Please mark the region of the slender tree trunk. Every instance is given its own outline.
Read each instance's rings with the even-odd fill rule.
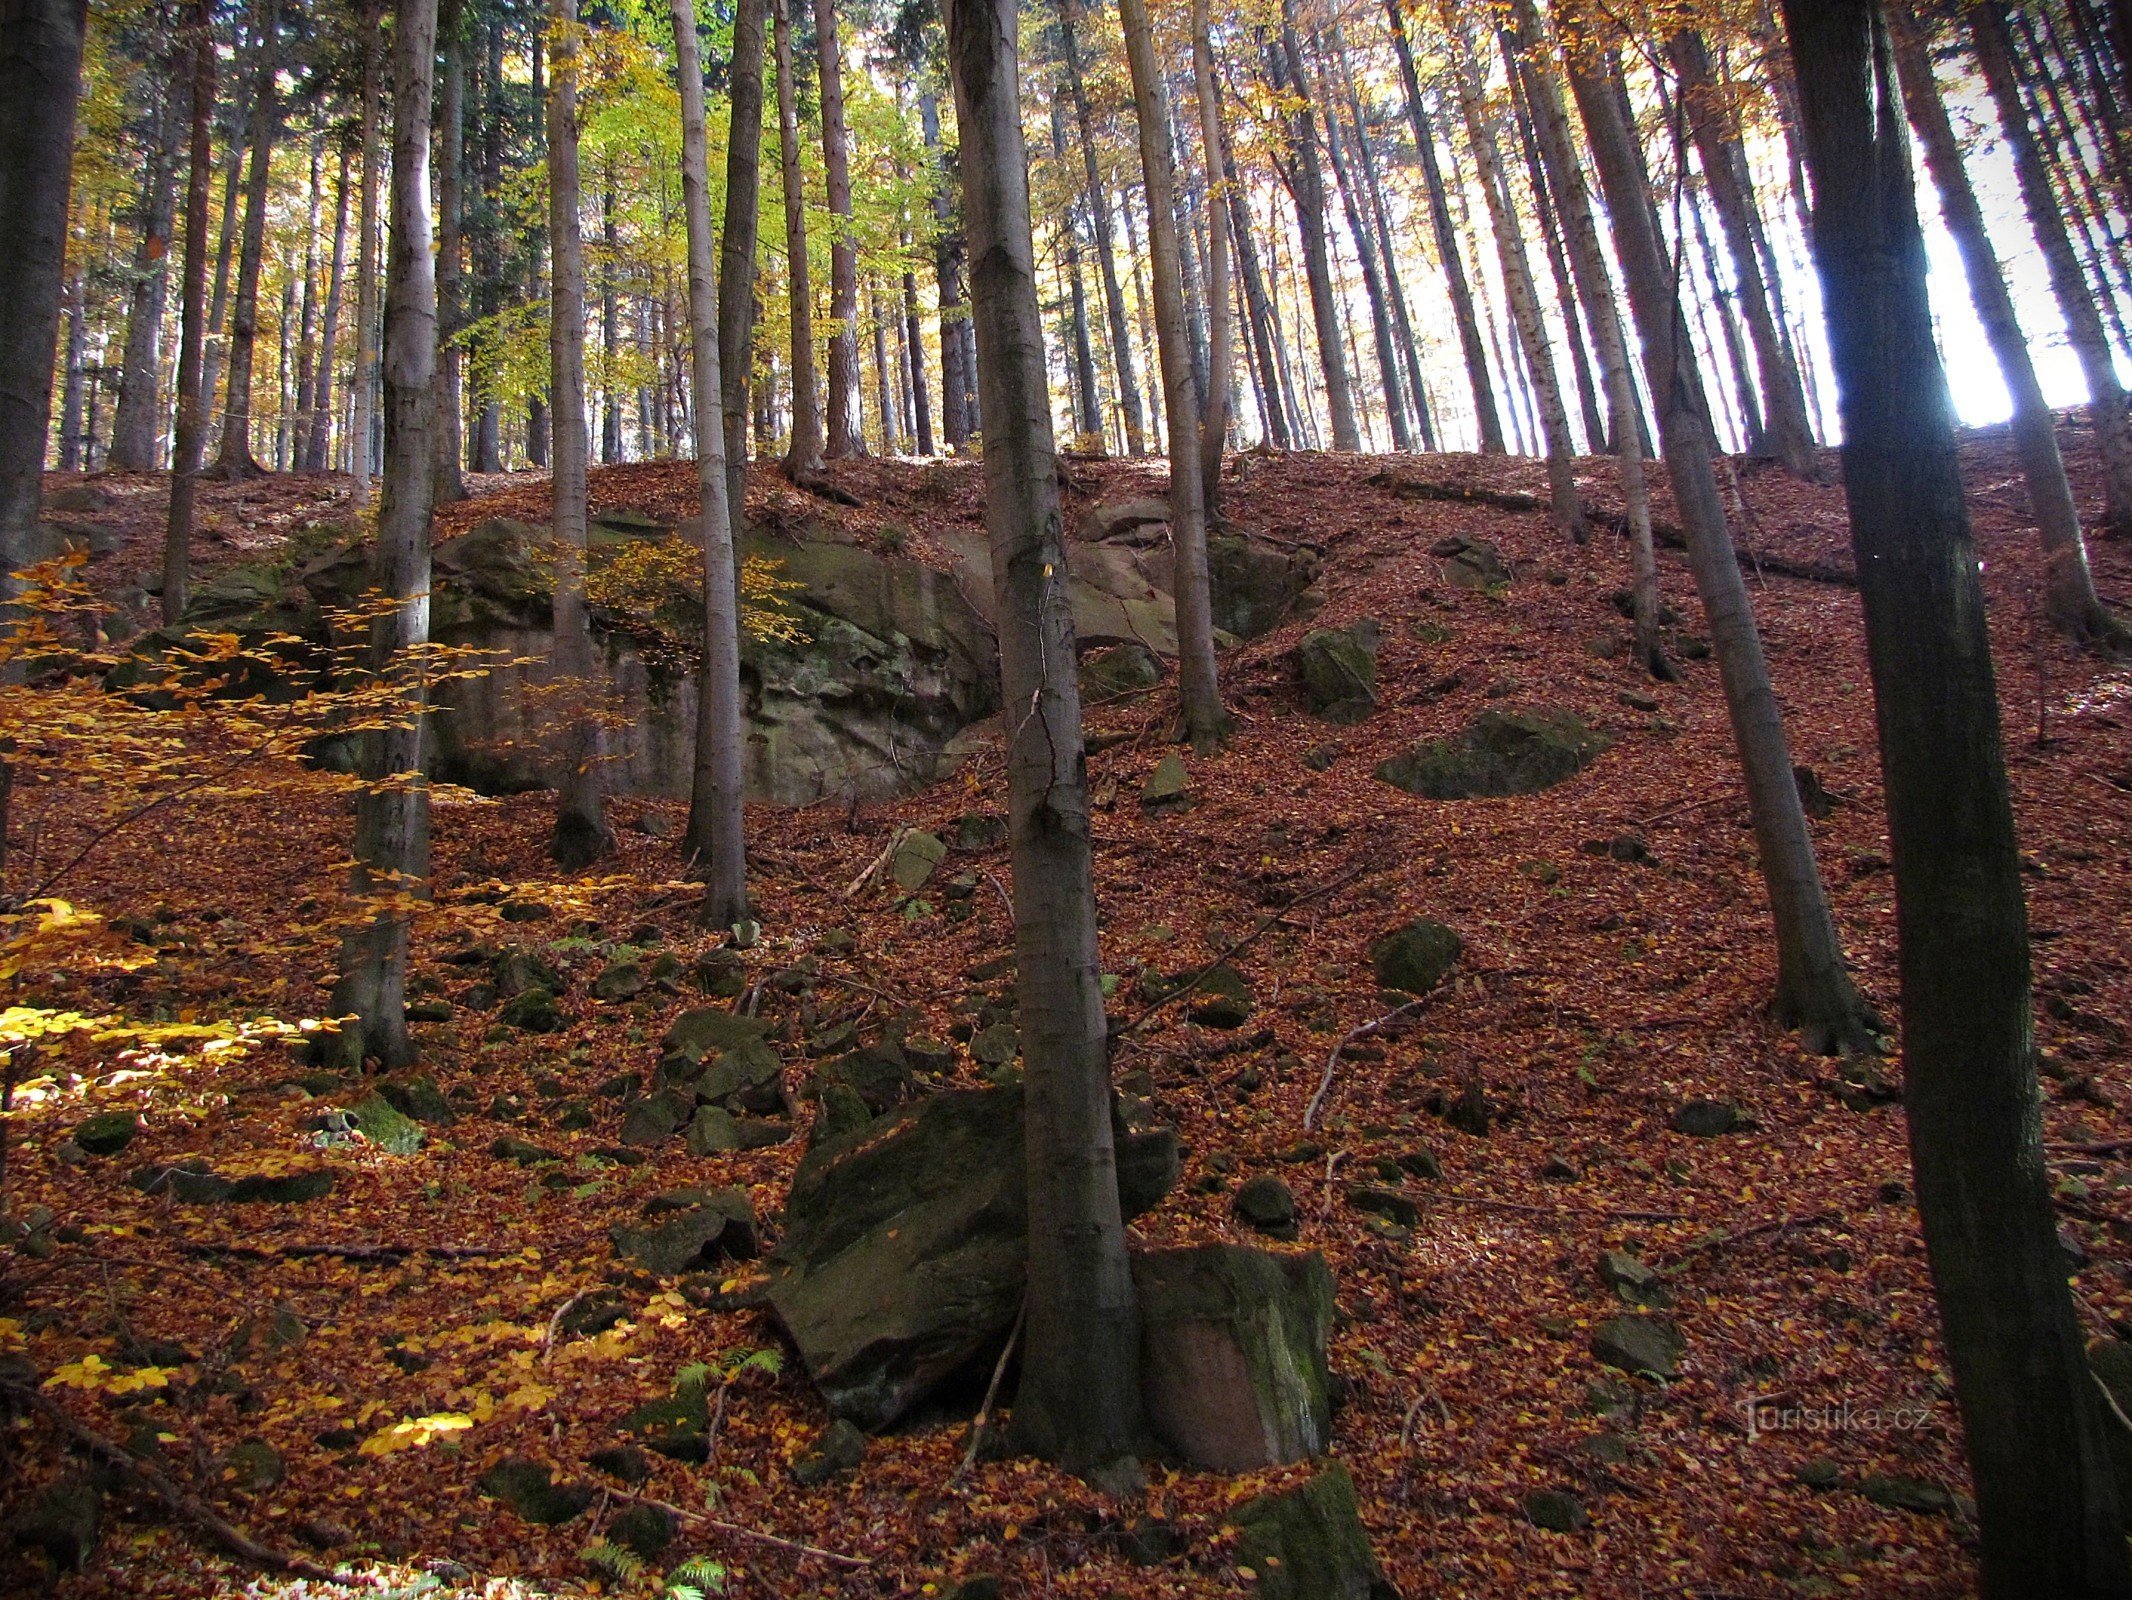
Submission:
[[[1708,192],[1725,238],[1738,294],[1739,309],[1754,348],[1759,377],[1766,449],[1794,476],[1811,480],[1817,473],[1813,432],[1798,369],[1783,340],[1763,278],[1755,238],[1759,222],[1742,152],[1740,127],[1724,89],[1713,78],[1705,41],[1694,29],[1682,29],[1668,42],[1668,54],[1679,76],[1681,105],[1699,155]]]
[[[340,151],[329,274],[321,326],[319,355],[314,384],[312,419],[306,437],[305,470],[325,471],[331,463],[330,449],[334,414],[334,374],[336,366],[345,269],[350,153],[344,142]]]
[[[741,700],[736,550],[725,463],[725,385],[720,364],[718,299],[707,177],[707,137],[702,74],[692,0],[671,0],[684,133],[681,168],[687,229],[689,320],[692,354],[692,407],[703,546],[704,648],[698,679],[698,709],[689,834],[691,854],[707,882],[702,917],[708,926],[730,927],[747,919],[743,773],[744,730]],[[760,79],[760,28],[757,24],[756,75]]]
[[[1980,206],[1965,169],[1961,149],[1934,78],[1921,18],[1891,21],[1894,54],[1908,119],[1919,139],[1947,227],[1961,255],[1971,297],[2013,401],[2011,432],[2022,466],[2045,557],[2048,611],[2057,626],[2079,640],[2117,641],[2124,630],[2104,609],[2094,586],[2078,513],[2057,441],[2054,416],[2042,392],[2018,317],[1991,243]]]
[[[1332,36],[1360,168],[1367,211],[1379,245],[1387,293],[1414,414],[1423,449],[1434,452],[1438,447],[1433,412],[1398,264],[1397,240],[1384,193],[1378,162],[1351,61],[1340,29],[1335,25]]]
[[[1032,248],[1016,57],[1017,8],[1012,0],[947,0],[947,32],[964,153],[965,207],[973,245],[973,314],[982,366],[984,458],[1004,698],[1010,707],[1009,790],[1021,1026],[1027,1082],[1028,1290],[1021,1382],[1013,1414],[1014,1431],[1029,1447],[1075,1471],[1099,1468],[1141,1448],[1138,1320],[1118,1197],[1102,996],[1099,983],[1089,815],[1072,621]]]
[[[365,50],[360,121],[363,175],[358,209],[356,355],[352,384],[353,411],[349,442],[349,467],[354,480],[352,499],[358,507],[369,499],[377,359],[377,284],[376,251],[378,191],[382,164],[379,131],[380,88],[383,35],[380,0],[366,0],[362,32]]]
[[[968,326],[962,287],[964,249],[951,194],[951,175],[942,151],[937,101],[930,87],[921,87],[918,97],[922,134],[931,169],[934,224],[934,257],[938,292],[943,381],[942,402],[942,433],[950,450],[962,445],[968,439],[974,386],[964,334]]]
[[[744,521],[749,382],[753,369],[760,206],[763,91],[764,0],[738,0],[734,12],[725,193],[718,278],[718,329],[726,493],[731,546],[737,550],[745,530]],[[688,853],[702,860],[713,842],[692,830],[686,842]]]
[[[600,192],[601,242],[599,257],[602,374],[597,388],[600,398],[600,457],[602,464],[614,465],[622,460],[623,440],[620,392],[614,381],[619,344],[619,309],[615,283],[617,239],[611,185],[603,181]]]
[[[1270,443],[1282,450],[1294,448],[1294,435],[1289,424],[1290,402],[1272,303],[1260,261],[1243,190],[1239,184],[1228,191],[1227,204],[1231,235],[1236,247],[1238,275],[1254,342],[1260,386],[1266,398],[1261,414]],[[1223,151],[1225,164],[1231,164],[1228,142],[1224,134]]]
[[[429,637],[430,523],[436,451],[429,434],[435,402],[437,311],[430,214],[429,166],[437,0],[395,0],[390,225],[383,359],[385,445],[372,583],[392,606],[371,625],[371,668],[380,678],[404,683],[412,714],[402,723],[365,736],[362,757],[366,786],[358,792],[352,892],[384,901],[368,920],[345,930],[333,1008],[358,1022],[340,1036],[344,1061],[374,1059],[390,1070],[415,1059],[405,1011],[410,926],[400,897],[426,892],[429,869],[429,796],[422,774],[422,653]]]
[[[558,679],[577,687],[572,708],[564,713],[556,821],[549,854],[566,870],[580,870],[609,851],[613,843],[603,817],[600,727],[587,704],[593,685],[593,645],[584,585],[588,527],[584,275],[581,233],[577,77],[581,31],[576,0],[551,0],[551,55],[547,118],[550,188],[552,488],[555,567],[553,613],[554,657]]]
[[[213,476],[234,481],[257,476],[264,472],[252,453],[249,436],[252,410],[252,379],[257,337],[259,282],[263,263],[270,159],[277,126],[277,96],[279,0],[262,0],[260,7],[260,65],[253,91],[250,167],[245,196],[245,216],[229,345],[227,389],[218,457],[211,470]]]
[[[2059,1241],[2041,1137],[2021,859],[2008,789],[1980,569],[1964,503],[1950,398],[1934,341],[1923,244],[1884,19],[1876,0],[1784,0],[1817,203],[1815,236],[1844,423],[1844,469],[1875,692],[1896,888],[1907,1118],[1923,1230],[1976,1489],[1983,1596],[2127,1597],[2132,1589],[2104,1410],[2085,1356]]]
[[[1459,235],[1453,221],[1436,150],[1434,132],[1426,114],[1401,0],[1384,0],[1411,124],[1427,190],[1431,223],[1461,345],[1483,453],[1502,454],[1505,448],[1487,352],[1466,271]]]
[[[827,356],[827,402],[824,453],[831,460],[865,454],[860,410],[859,305],[849,158],[850,140],[845,118],[841,48],[834,0],[813,0],[824,155],[825,186],[830,220],[830,331]]]
[[[301,314],[297,332],[297,351],[292,452],[287,466],[301,471],[308,453],[308,441],[315,400],[317,314],[318,310],[317,257],[318,229],[323,201],[324,140],[316,127],[310,137],[310,176],[306,205],[307,214],[303,251]]]
[[[1287,119],[1292,180],[1291,194],[1296,207],[1307,284],[1319,346],[1334,450],[1356,452],[1361,444],[1339,321],[1339,304],[1332,280],[1316,113],[1305,86],[1293,22],[1292,0],[1282,0],[1280,34],[1272,49],[1279,64],[1278,80],[1299,100]]]
[[[189,159],[173,456],[163,558],[160,616],[165,627],[177,623],[188,603],[189,549],[205,440],[206,396],[203,391],[214,112],[216,93],[216,45],[213,35],[212,0],[193,0],[187,25],[191,40],[191,111]]]
[[[436,157],[438,350],[435,364],[437,389],[432,428],[436,451],[436,503],[452,503],[467,497],[462,470],[462,357],[457,341],[465,323],[462,262],[464,202],[464,120],[467,40],[461,0],[440,0],[439,28],[443,67],[435,111],[437,147]]]
[[[1096,375],[1077,219],[1071,206],[1060,222],[1065,271],[1069,282],[1072,317],[1071,356],[1075,381],[1075,428],[1081,439],[1101,439],[1103,432],[1102,405]],[[1063,172],[1068,161],[1063,97],[1054,93],[1050,105],[1050,126],[1053,158]]]
[[[931,457],[935,450],[930,398],[922,340],[922,333],[915,271],[906,263],[901,283],[905,346],[917,449],[921,456]],[[904,241],[907,262],[911,242],[907,230]],[[1082,335],[1085,344],[1086,328],[1084,317]]]
[[[1814,853],[1780,712],[1725,516],[1712,458],[1714,443],[1703,386],[1694,365],[1681,301],[1657,231],[1648,173],[1588,28],[1584,0],[1556,5],[1557,21],[1569,31],[1567,60],[1570,82],[1585,125],[1640,336],[1647,379],[1659,416],[1662,449],[1687,538],[1689,565],[1705,610],[1741,763],[1777,942],[1778,969],[1771,1014],[1782,1025],[1798,1029],[1809,1051],[1862,1051],[1872,1048],[1878,1020],[1849,975]]]
[[[811,291],[800,159],[798,108],[794,72],[790,9],[793,0],[768,0],[774,8],[774,48],[781,145],[781,176],[786,225],[792,361],[792,426],[784,469],[795,482],[820,475],[824,457],[823,425],[817,397]]]
[[[2119,380],[2103,324],[2060,212],[2041,154],[2024,112],[2009,49],[2004,0],[1984,0],[1966,12],[1972,43],[2012,156],[2031,229],[2042,251],[2071,346],[2079,360],[2089,388],[2091,419],[2104,466],[2107,521],[2118,531],[2132,534],[2132,431],[2128,431],[2125,391]]]
[[[1127,455],[1138,456],[1147,453],[1146,427],[1122,285],[1116,269],[1109,193],[1098,162],[1093,117],[1086,88],[1079,43],[1082,8],[1079,0],[1059,0],[1058,10],[1068,86],[1073,102],[1083,158],[1084,190],[1105,299],[1119,403],[1123,413]]]
[[[1588,354],[1556,196],[1548,166],[1539,153],[1523,80],[1516,62],[1505,58],[1513,91],[1513,111],[1535,210],[1564,331],[1590,455],[1607,451],[1607,429],[1599,409],[1599,386],[1595,384]],[[1506,50],[1510,48],[1508,34],[1499,30],[1499,39]]]
[[[1147,192],[1154,302],[1168,433],[1170,527],[1175,559],[1175,599],[1184,736],[1200,751],[1212,750],[1227,733],[1228,717],[1221,701],[1214,651],[1200,437],[1201,417],[1193,375],[1185,313],[1166,82],[1157,64],[1146,0],[1119,0],[1119,12],[1134,94],[1143,178]]]
[[[1224,444],[1228,433],[1234,362],[1228,195],[1232,186],[1225,157],[1225,141],[1212,44],[1209,0],[1192,0],[1194,83],[1207,182],[1207,300],[1209,315],[1208,383],[1200,429],[1203,511],[1208,528],[1219,524],[1219,495]]]
[[[62,293],[66,336],[63,344],[58,463],[59,471],[81,471],[83,452],[83,416],[86,343],[85,281],[78,271],[66,283]]]
[[[233,266],[243,208],[240,203],[245,173],[245,131],[250,123],[249,96],[256,69],[251,74],[238,73],[238,91],[230,112],[230,154],[225,170],[217,250],[213,277],[202,393],[209,418],[209,437],[211,443],[215,421],[215,399],[227,353],[223,336],[226,327]],[[241,37],[233,55],[242,56]],[[258,42],[253,40],[253,52],[256,57]]]
[[[482,108],[480,162],[469,167],[474,189],[469,210],[475,229],[472,248],[475,283],[474,316],[485,317],[496,313],[504,290],[500,223],[495,201],[502,184],[502,133],[503,25],[493,16],[484,25],[485,56],[482,62],[482,81],[477,99]],[[502,419],[493,359],[478,349],[470,358],[471,387],[477,405],[471,450],[471,469],[477,473],[497,473],[503,469]]]
[[[1448,0],[1444,0],[1443,20],[1451,42],[1453,72],[1480,184],[1489,208],[1513,324],[1539,406],[1550,487],[1552,514],[1559,529],[1581,542],[1588,534],[1575,480],[1574,451],[1557,374],[1517,219],[1510,206],[1491,112],[1483,101],[1480,67],[1464,24]]]
[[[142,188],[142,232],[135,256],[118,401],[107,465],[112,470],[153,471],[160,463],[161,408],[160,403],[161,332],[167,304],[168,258],[174,223],[176,177],[187,124],[180,114],[176,74],[184,69],[183,55],[174,44],[167,59],[172,81],[163,88],[156,114],[157,141],[150,169]]]

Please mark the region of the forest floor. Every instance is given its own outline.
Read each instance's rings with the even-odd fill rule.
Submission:
[[[1908,1179],[1902,1110],[1800,1048],[1761,1014],[1774,974],[1766,907],[1714,663],[1656,685],[1620,652],[1621,542],[1568,546],[1541,514],[1396,496],[1374,474],[1545,492],[1537,462],[1246,455],[1235,461],[1226,511],[1237,526],[1323,551],[1325,609],[1223,656],[1234,742],[1190,766],[1191,808],[1149,816],[1137,800],[1175,713],[1172,687],[1092,710],[1097,885],[1116,1012],[1139,1010],[1135,973],[1194,968],[1299,900],[1236,956],[1257,997],[1245,1028],[1222,1033],[1165,1011],[1123,1044],[1116,1070],[1146,1074],[1186,1147],[1182,1183],[1131,1231],[1145,1244],[1255,1237],[1230,1211],[1245,1178],[1283,1176],[1338,1281],[1336,1440],[1381,1561],[1406,1597],[1963,1596],[1975,1588],[1961,1444]],[[802,1143],[698,1159],[670,1141],[639,1166],[615,1158],[619,1105],[598,1086],[650,1068],[682,995],[598,1002],[589,985],[617,944],[700,953],[668,804],[616,800],[618,854],[585,879],[557,878],[544,855],[550,802],[537,794],[437,807],[434,908],[416,937],[418,986],[455,1004],[419,1030],[424,1066],[464,1114],[412,1156],[309,1145],[321,1109],[288,1050],[53,1071],[17,1103],[8,1204],[50,1206],[62,1225],[50,1260],[10,1267],[0,1346],[43,1372],[149,1368],[128,1394],[93,1381],[44,1391],[106,1438],[159,1434],[165,1470],[268,1545],[478,1592],[586,1593],[602,1581],[580,1556],[626,1501],[587,1461],[685,1368],[779,1346],[769,1313],[643,1278],[615,1258],[607,1230],[674,1185],[742,1184],[774,1219]],[[1153,1466],[1144,1495],[1118,1502],[1032,1460],[984,1460],[958,1481],[973,1402],[872,1441],[858,1470],[809,1489],[790,1470],[829,1420],[797,1361],[735,1379],[709,1466],[653,1458],[643,1493],[698,1513],[663,1564],[709,1552],[738,1596],[935,1595],[989,1572],[1015,1597],[1241,1594],[1225,1512],[1304,1467],[1233,1477]],[[2132,1329],[2132,1160],[2082,1147],[2131,1138],[2132,672],[2077,655],[2037,627],[2034,537],[2004,437],[1966,444],[2029,887],[2049,1142],[2091,1332]],[[952,856],[944,870],[979,875],[963,921],[854,882],[898,828],[1005,809],[997,748],[900,803],[750,811],[762,976],[814,957],[812,992],[762,995],[799,1070],[810,1037],[908,1012],[946,1038],[962,1001],[1003,991],[993,958],[1011,946],[1004,848]],[[174,803],[107,841],[56,892],[99,912],[152,919],[158,966],[95,998],[110,1009],[318,1016],[336,959],[325,904],[349,851],[340,806]],[[1834,799],[1814,841],[1863,988],[1895,1020],[1894,903],[1856,590],[1766,573],[1751,585],[1795,751]],[[1579,777],[1530,798],[1431,803],[1375,780],[1377,762],[1503,705],[1571,708],[1614,741]],[[978,467],[861,462],[834,471],[859,507],[816,507],[759,474],[754,501],[925,553],[931,530],[979,525]],[[124,1496],[94,1563],[55,1591],[71,1597],[234,1592],[247,1578],[136,1494]],[[1675,1382],[1631,1382],[1593,1358],[1592,1328],[1623,1309],[1594,1267],[1612,1249],[1660,1266],[1687,1349]],[[1388,1010],[1363,949],[1378,932],[1425,914],[1464,937],[1464,958],[1406,1029],[1340,1049],[1318,1130],[1302,1126],[1337,1044]],[[1849,565],[1842,490],[1747,472],[1742,545],[1795,564]],[[1307,715],[1287,656],[1303,630],[1378,619],[1381,709],[1353,728]],[[342,480],[292,479],[208,491],[200,559],[224,565],[338,509]],[[521,1035],[465,1002],[469,942],[528,943],[569,976],[563,1032]],[[333,1197],[307,1206],[190,1206],[130,1188],[123,1173],[196,1155],[226,1174],[331,1165]],[[602,1489],[586,1517],[535,1527],[475,1488],[504,1455],[531,1456]],[[139,527],[97,580],[118,589],[152,568],[159,479],[123,478],[97,517]],[[65,1465],[50,1428],[28,1420],[0,1448],[0,1522]],[[686,509],[689,466],[596,469],[595,504]],[[1427,1148],[1442,1176],[1397,1180],[1420,1213],[1410,1233],[1348,1204],[1348,1188]],[[1428,548],[1449,534],[1494,540],[1517,573],[1499,593],[1452,588]],[[63,1136],[92,1111],[138,1109],[145,1127],[122,1157],[69,1159]],[[601,1284],[623,1291],[628,1318],[594,1338],[558,1338],[560,1308]],[[544,485],[513,477],[443,519],[544,514]],[[62,790],[37,797],[44,851],[84,837],[96,808]],[[1715,1139],[1671,1131],[1675,1110],[1700,1097],[1733,1101],[1750,1121]],[[1156,467],[1075,462],[1092,496],[1158,488]],[[1433,1111],[1477,1081],[1500,1116],[1484,1135],[1458,1131]],[[1575,1494],[1590,1525],[1543,1532],[1523,1507],[1537,1489]],[[2092,545],[2104,595],[2132,601],[2132,543]],[[491,1153],[509,1133],[568,1158],[537,1172]],[[1666,599],[1700,629],[1684,566],[1662,555]],[[253,1475],[231,1448],[256,1437],[281,1465]],[[0,1591],[32,1581],[28,1557],[0,1554]],[[2068,436],[2085,503],[2096,499],[2085,438]],[[498,923],[497,887],[548,918]],[[1168,1524],[1170,1557],[1144,1565],[1149,1520]],[[1610,467],[1588,462],[1594,500],[1613,496]],[[567,1103],[592,1107],[590,1127],[556,1126]],[[946,1081],[981,1081],[961,1051]]]

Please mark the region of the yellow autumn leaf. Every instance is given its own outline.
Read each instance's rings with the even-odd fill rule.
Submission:
[[[373,1456],[382,1456],[409,1449],[424,1447],[438,1437],[470,1428],[474,1425],[472,1418],[461,1413],[440,1413],[401,1420],[379,1431],[361,1443],[358,1453]]]

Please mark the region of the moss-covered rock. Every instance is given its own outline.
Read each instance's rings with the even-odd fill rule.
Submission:
[[[1377,654],[1379,627],[1373,620],[1365,619],[1344,630],[1313,630],[1305,635],[1291,655],[1302,684],[1306,705],[1314,714],[1336,723],[1355,723],[1364,720],[1377,708]]]
[[[1239,1568],[1248,1568],[1256,1580],[1253,1592],[1262,1600],[1398,1600],[1398,1595],[1381,1570],[1361,1521],[1352,1478],[1344,1465],[1333,1464],[1296,1489],[1255,1499],[1232,1511],[1229,1520],[1240,1530],[1235,1557]]]
[[[1376,777],[1410,793],[1440,800],[1532,794],[1559,784],[1578,773],[1612,743],[1573,714],[1556,708],[1529,712],[1484,711],[1454,739],[1426,742],[1377,766]]]
[[[1429,993],[1440,983],[1460,957],[1463,946],[1459,935],[1446,925],[1429,919],[1418,919],[1378,936],[1368,947],[1373,973],[1380,987],[1421,996]]]

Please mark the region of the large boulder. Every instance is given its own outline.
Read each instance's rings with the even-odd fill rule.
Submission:
[[[1610,746],[1611,740],[1565,710],[1545,709],[1528,712],[1483,711],[1454,739],[1425,742],[1377,766],[1376,777],[1410,793],[1441,800],[1533,794],[1569,779]]]
[[[1431,993],[1460,958],[1463,947],[1459,934],[1442,923],[1427,918],[1415,920],[1376,937],[1367,948],[1376,982],[1383,988],[1421,996]]]
[[[1236,1565],[1250,1569],[1257,1579],[1252,1592],[1262,1600],[1398,1600],[1398,1595],[1378,1564],[1361,1520],[1352,1478],[1344,1465],[1332,1464],[1297,1489],[1252,1500],[1230,1512],[1228,1519],[1238,1530]]]
[[[1441,561],[1446,580],[1455,586],[1475,590],[1488,590],[1507,585],[1513,581],[1513,573],[1494,544],[1488,541],[1453,535],[1431,546],[1430,553]]]
[[[1334,723],[1355,723],[1366,719],[1377,707],[1377,650],[1380,630],[1373,620],[1365,619],[1344,630],[1314,630],[1304,635],[1292,654],[1304,691],[1306,705],[1314,713]]]
[[[1142,1318],[1142,1384],[1146,1412],[1159,1443],[1197,1467],[1236,1473],[1306,1459],[1325,1448],[1330,1432],[1330,1384],[1325,1351],[1333,1313],[1334,1287],[1330,1271],[1318,1253],[1280,1255],[1237,1244],[1215,1243],[1135,1254],[1132,1271]]]
[[[1007,1336],[1024,1292],[1027,1217],[1022,1090],[1012,1087],[938,1094],[815,1147],[794,1172],[768,1299],[833,1413],[872,1431],[894,1422],[942,1381],[997,1345]],[[1176,1179],[1179,1154],[1173,1133],[1131,1134],[1118,1129],[1117,1152],[1121,1205],[1129,1218],[1156,1205]]]

